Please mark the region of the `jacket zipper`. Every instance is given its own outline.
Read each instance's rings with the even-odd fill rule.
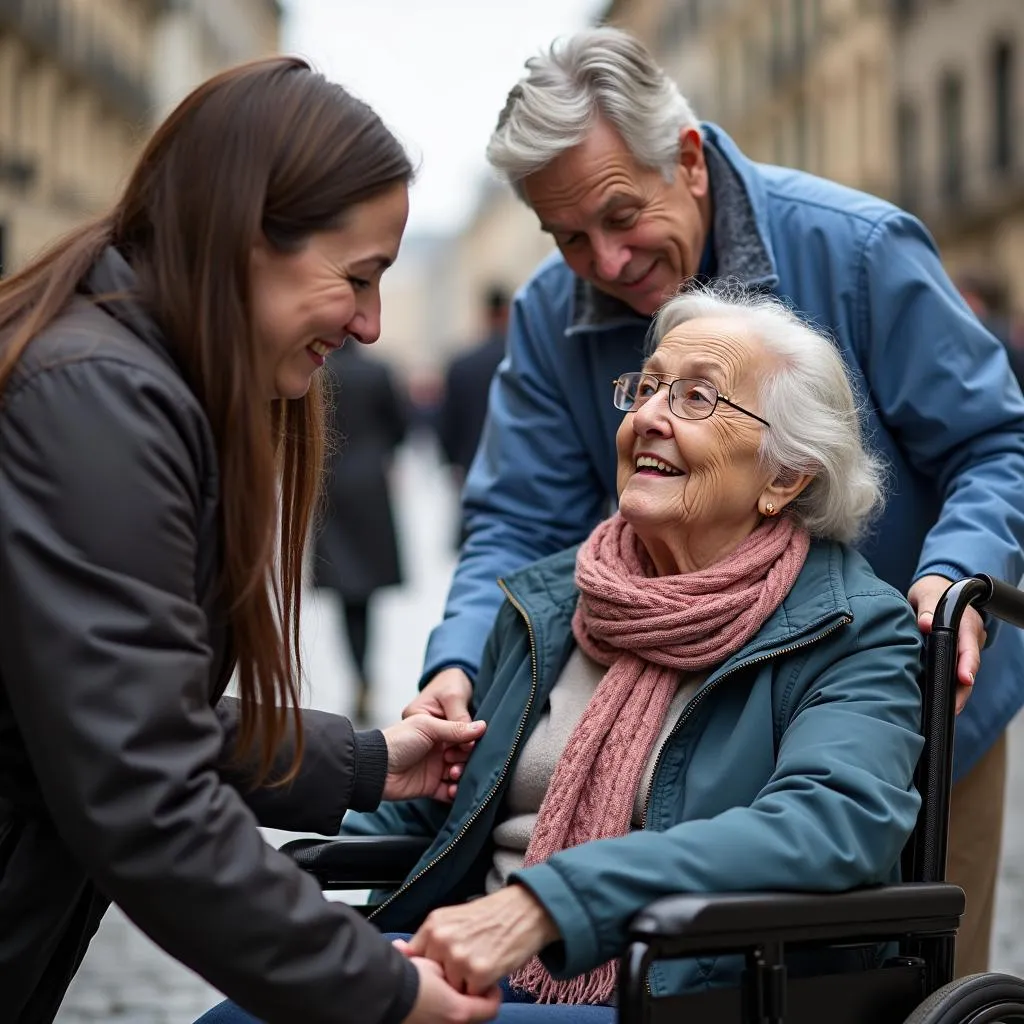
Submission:
[[[407,892],[410,887],[443,860],[466,834],[503,784],[515,753],[521,740],[539,685],[538,665],[534,630],[530,617],[509,590],[504,581],[499,579],[498,583],[509,601],[522,617],[527,629],[530,648],[532,681],[530,693],[508,756],[495,784],[450,842],[425,866],[366,916],[371,920],[401,895]]]
[[[853,621],[852,616],[844,615],[829,628],[801,642],[766,653],[736,665],[695,696],[689,703],[663,743],[659,747],[651,777],[651,785],[646,798],[641,823],[641,831],[646,829],[655,782],[665,749],[706,696],[724,680],[735,673],[754,665],[765,662],[816,643],[832,633]],[[645,987],[648,995],[653,996],[649,974],[645,978]]]
[[[838,629],[852,622],[852,617],[845,615],[827,629],[801,642],[760,655],[736,665],[695,696],[686,707],[669,734],[659,748],[651,777],[652,783],[648,792],[641,821],[641,830],[646,829],[654,784],[665,749],[681,728],[692,715],[708,693],[715,689],[724,680],[739,671],[814,644]]]

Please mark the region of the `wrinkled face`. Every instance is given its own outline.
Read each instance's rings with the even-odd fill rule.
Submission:
[[[349,336],[367,345],[377,340],[380,333],[380,278],[397,256],[408,213],[408,189],[403,183],[350,209],[339,227],[312,235],[299,251],[279,252],[264,241],[253,251],[250,263],[253,331],[267,398],[299,399],[308,391],[313,373],[322,366],[330,351],[341,346]]]
[[[759,463],[758,454],[764,425],[720,401],[707,419],[683,419],[670,412],[668,387],[662,387],[638,409],[625,415],[617,434],[619,508],[656,560],[659,548],[675,553],[676,571],[686,571],[711,562],[733,548],[760,523],[759,501],[774,475]],[[726,319],[709,318],[690,321],[668,333],[643,368],[658,375],[704,379],[714,385],[720,394],[760,416],[756,382],[770,371],[769,360],[760,342],[751,336],[745,326]]]
[[[695,129],[683,132],[680,156],[671,183],[658,171],[639,165],[620,136],[606,121],[599,120],[586,139],[522,181],[526,197],[546,232],[551,233],[571,270],[599,289],[623,301],[642,315],[652,315],[666,299],[675,294],[682,282],[697,273],[710,221],[710,195],[701,137]]]

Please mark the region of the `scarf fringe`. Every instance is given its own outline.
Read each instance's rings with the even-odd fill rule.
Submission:
[[[608,1003],[614,994],[617,980],[617,966],[615,961],[610,961],[593,970],[566,981],[556,981],[544,966],[538,957],[533,957],[528,963],[510,976],[510,983],[514,988],[534,994],[538,1003],[558,1003],[578,1005],[599,1005]]]

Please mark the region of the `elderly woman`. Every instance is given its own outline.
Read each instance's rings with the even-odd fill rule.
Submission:
[[[676,892],[770,889],[828,891],[893,880],[920,803],[911,780],[920,749],[919,636],[909,604],[848,547],[880,500],[880,467],[862,446],[855,402],[839,357],[829,343],[771,298],[688,293],[667,303],[655,322],[656,347],[641,372],[623,373],[614,383],[614,404],[626,413],[617,435],[619,513],[598,526],[581,548],[543,560],[501,582],[506,595],[475,689],[476,712],[490,724],[465,768],[451,808],[421,800],[346,819],[348,832],[425,834],[437,838],[404,884],[371,915],[383,929],[418,930],[404,950],[440,962],[450,983],[473,994],[505,978],[506,998],[524,1005],[503,1007],[502,1018],[611,1021],[615,970],[631,917],[653,899]],[[662,963],[649,979],[656,994],[736,981],[734,959],[714,964]]]

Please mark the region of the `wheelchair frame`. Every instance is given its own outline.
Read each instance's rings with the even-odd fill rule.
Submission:
[[[945,882],[955,709],[957,634],[963,614],[970,606],[1019,628],[1024,628],[1024,592],[981,573],[951,585],[939,601],[925,648],[922,725],[925,743],[914,778],[923,801],[916,826],[902,856],[904,883],[833,894],[769,892],[677,895],[660,899],[639,912],[630,924],[629,945],[619,964],[619,1024],[719,1024],[723,1021],[764,1024],[818,1024],[826,1013],[830,1024],[958,1024],[1024,1018],[1024,980],[991,973],[952,983],[956,931],[966,903],[962,889]],[[332,840],[296,840],[281,848],[328,889],[388,888],[400,885],[428,844],[426,840],[401,837],[344,837]],[[648,988],[647,974],[654,961],[727,953],[745,955],[742,986],[654,998]],[[895,941],[900,952],[877,968],[855,973],[788,977],[785,950],[827,945],[851,946]]]

